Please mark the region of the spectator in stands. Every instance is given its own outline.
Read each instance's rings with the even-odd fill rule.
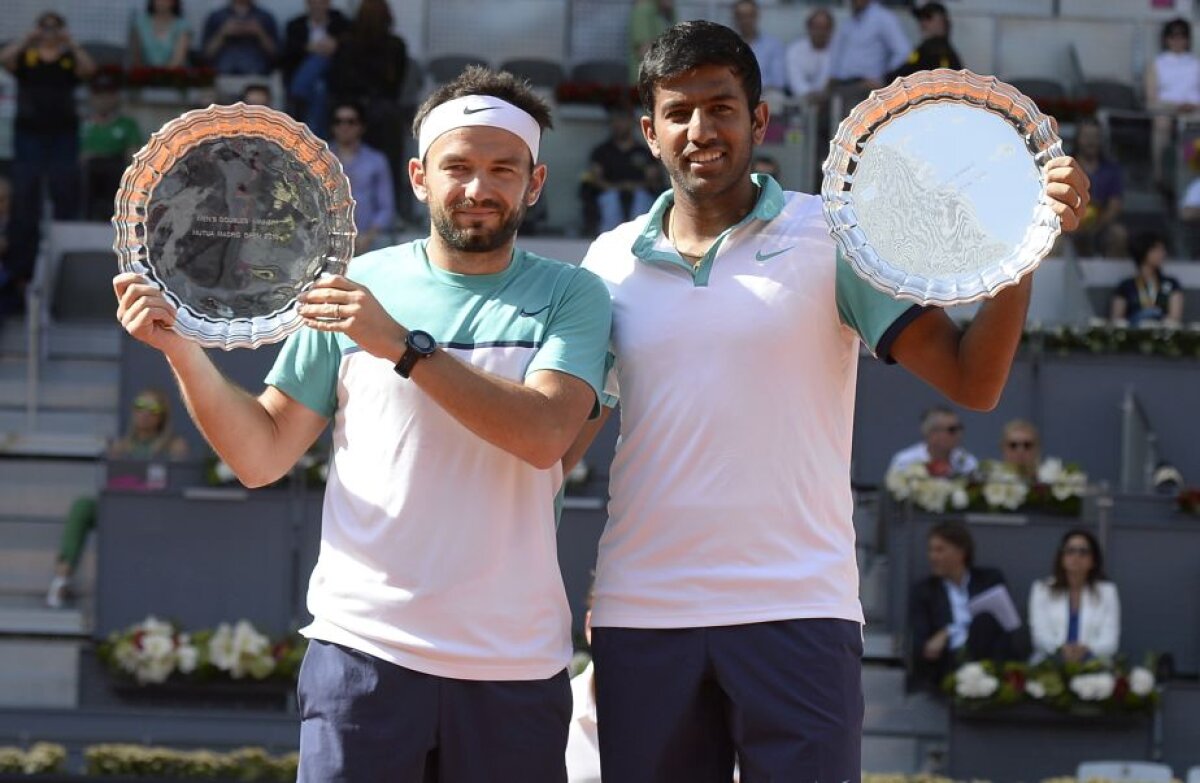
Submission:
[[[949,477],[968,475],[978,471],[978,460],[960,446],[964,427],[956,412],[942,406],[934,406],[925,411],[921,419],[921,432],[923,440],[896,453],[889,464],[889,472],[902,469],[914,464],[925,464],[931,476]]]
[[[364,141],[383,153],[389,161],[393,181],[401,192],[399,198],[408,198],[411,191],[408,186],[407,165],[408,157],[405,152],[406,121],[398,100],[404,87],[408,64],[407,48],[403,39],[393,33],[394,20],[387,0],[362,0],[348,30],[341,38],[331,64],[329,83],[334,101],[353,101],[361,107],[370,121]]]
[[[330,0],[307,0],[307,13],[290,20],[286,26],[281,64],[284,82],[288,95],[288,110],[295,117],[306,123],[314,133],[323,138],[328,138],[328,96],[329,90],[328,75],[339,40],[349,29],[349,21],[339,10],[330,8]]]
[[[271,90],[269,86],[263,83],[250,83],[245,86],[240,97],[240,101],[250,106],[261,106],[272,107],[272,99]]]
[[[191,31],[183,15],[182,0],[147,0],[146,12],[135,14],[131,25],[129,39],[129,51],[131,64],[135,67],[179,68],[187,66],[191,41]]]
[[[785,56],[785,68],[788,92],[793,96],[811,103],[819,102],[824,98],[829,76],[829,64],[830,44],[834,29],[834,18],[826,8],[818,7],[809,14],[806,23],[806,35],[797,39],[787,49]]]
[[[120,78],[110,70],[100,70],[90,82],[90,112],[84,123],[81,148],[84,176],[85,218],[91,220],[108,220],[113,214],[115,195],[119,187],[121,178],[133,154],[142,146],[144,138],[136,120],[121,112]]]
[[[1091,202],[1079,227],[1072,237],[1077,253],[1084,257],[1102,255],[1106,257],[1124,257],[1128,252],[1128,232],[1119,220],[1122,212],[1124,188],[1122,166],[1105,154],[1101,126],[1094,118],[1086,117],[1077,121],[1073,155],[1091,178]]]
[[[960,58],[950,42],[951,22],[948,11],[941,2],[927,2],[913,9],[913,13],[917,18],[922,38],[921,43],[910,54],[903,64],[889,72],[887,81],[925,70],[944,68],[957,70],[963,67]]]
[[[382,153],[363,142],[366,127],[363,109],[355,102],[339,101],[335,105],[331,115],[333,139],[331,146],[350,182],[351,193],[356,202],[354,213],[356,227],[355,250],[358,254],[390,244],[390,233],[395,216],[393,180],[388,162]]]
[[[149,388],[140,391],[134,398],[126,434],[109,445],[105,456],[111,460],[144,461],[148,463],[159,460],[179,461],[187,458],[187,443],[170,428],[170,407],[168,398],[161,390]],[[61,607],[71,595],[73,577],[90,531],[95,527],[96,503],[94,498],[79,498],[71,505],[62,535],[55,573],[47,592],[46,603],[53,608]]]
[[[787,78],[785,64],[785,49],[781,40],[760,29],[760,10],[756,0],[737,0],[733,8],[734,27],[745,42],[751,47],[759,64],[763,91],[769,95],[773,93],[781,94],[787,88]]]
[[[607,231],[628,220],[647,211],[658,192],[651,189],[651,178],[658,165],[640,135],[633,135],[634,121],[629,105],[619,104],[609,109],[610,137],[592,149],[589,165],[583,176],[580,193],[584,203],[586,229],[590,235]]]
[[[1034,661],[1056,656],[1065,662],[1076,663],[1092,658],[1111,658],[1118,651],[1120,635],[1120,603],[1116,585],[1106,579],[1103,564],[1103,555],[1097,539],[1089,530],[1072,529],[1063,536],[1055,556],[1052,576],[1034,582],[1030,592],[1028,613]]]
[[[1002,431],[1001,446],[1002,462],[1013,469],[1021,477],[1027,481],[1033,481],[1037,476],[1041,458],[1040,437],[1037,427],[1029,421],[1022,419],[1014,419],[1006,423]]]
[[[634,0],[631,12],[629,26],[629,84],[636,84],[638,80],[638,73],[641,61],[651,43],[676,22],[674,0]]]
[[[899,21],[893,13],[885,8],[876,0],[849,0],[851,13],[838,28],[834,35],[830,53],[830,81],[837,85],[871,89],[882,86],[885,75],[903,64],[911,51],[912,47]]]
[[[973,615],[969,605],[970,600],[988,589],[1005,585],[1004,576],[999,570],[975,566],[974,561],[974,543],[968,528],[960,521],[945,521],[934,526],[927,536],[927,554],[931,575],[913,585],[910,601],[911,674],[914,681],[937,689],[944,677],[962,663],[977,660],[1008,660],[1016,658],[1020,647],[1012,632],[1005,631],[993,614],[984,612]]]
[[[1152,163],[1155,180],[1160,186],[1170,185],[1164,181],[1164,159],[1172,139],[1176,117],[1195,112],[1200,105],[1200,60],[1191,50],[1191,24],[1183,18],[1176,18],[1163,25],[1160,41],[1161,51],[1145,70],[1145,92],[1147,108],[1154,113],[1152,141]]]
[[[271,13],[257,6],[254,0],[229,0],[228,5],[211,12],[206,20],[203,32],[203,54],[218,73],[224,75],[269,75],[278,53],[278,34],[276,21]]]
[[[78,219],[80,202],[79,121],[74,94],[76,87],[95,73],[96,67],[91,57],[69,34],[65,18],[57,12],[47,11],[38,15],[34,30],[0,48],[0,62],[15,78],[17,85],[16,114],[14,122],[12,175],[13,179],[12,219],[9,241],[7,268],[19,287],[31,276],[39,242],[44,180],[47,184],[55,218],[61,220]]]
[[[1165,239],[1155,232],[1143,232],[1130,239],[1131,257],[1137,269],[1137,275],[1122,281],[1115,290],[1110,306],[1110,319],[1135,326],[1149,322],[1160,322],[1176,326],[1182,323],[1183,316],[1184,292],[1178,280],[1161,272],[1167,255]]]

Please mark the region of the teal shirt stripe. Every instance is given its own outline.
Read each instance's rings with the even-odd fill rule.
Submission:
[[[843,257],[840,248],[837,252],[836,287],[836,299],[839,315],[843,323],[855,330],[872,352],[878,354],[880,342],[891,327],[917,305],[908,301],[896,299],[877,290],[858,275]]]

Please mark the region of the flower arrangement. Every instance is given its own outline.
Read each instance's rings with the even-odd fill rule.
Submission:
[[[1027,703],[1042,704],[1050,708],[1074,712],[1135,712],[1152,710],[1158,699],[1155,676],[1149,666],[1139,666],[1128,669],[1121,665],[1096,660],[1082,663],[1065,663],[1049,659],[1034,665],[1010,661],[1000,665],[989,661],[965,663],[946,677],[942,684],[943,690],[952,695],[957,705],[969,708],[985,708]]]
[[[62,745],[42,742],[32,744],[28,751],[13,747],[0,747],[0,774],[13,775],[42,775],[62,772],[66,761],[66,750]]]
[[[556,100],[560,103],[571,103],[594,104],[605,106],[627,105],[638,105],[640,101],[636,87],[595,82],[564,81],[559,83],[555,90]]]
[[[150,777],[173,780],[204,779],[271,781],[296,781],[299,754],[291,753],[276,757],[268,754],[261,748],[244,748],[226,753],[221,753],[205,750],[183,751],[166,748],[135,745],[105,744],[90,746],[84,752],[86,774],[94,776]]]
[[[301,637],[290,637],[273,641],[255,629],[251,623],[243,619],[232,625],[223,622],[216,628],[183,633],[174,624],[151,617],[122,631],[112,633],[99,649],[100,658],[118,675],[129,678],[141,685],[163,683],[173,678],[197,681],[210,681],[218,678],[264,680],[269,678],[294,680],[307,645]]]
[[[927,465],[918,463],[890,471],[885,478],[885,486],[896,501],[910,501],[920,509],[934,513],[978,511],[1003,512],[1026,510],[1040,510],[1066,514],[1079,514],[1082,508],[1082,498],[1087,490],[1087,475],[1075,465],[1067,464],[1056,458],[1047,458],[1042,462],[1034,479],[1028,481],[1007,464],[993,461],[985,462],[978,473],[972,476],[947,478],[931,475]]]
[[[1025,333],[1024,338],[1027,343],[1039,343],[1044,351],[1063,355],[1074,353],[1143,355],[1172,358],[1200,358],[1200,324],[1192,323],[1177,328],[1154,323],[1144,323],[1137,326],[1118,324],[1102,319],[1093,319],[1085,325],[1061,325],[1046,329],[1035,327]]]
[[[184,89],[195,87],[211,87],[215,81],[216,73],[214,69],[206,67],[186,68],[146,67],[132,67],[126,72],[125,81],[127,86],[136,88],[157,87]]]

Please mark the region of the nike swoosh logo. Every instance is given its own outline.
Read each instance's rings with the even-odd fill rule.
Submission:
[[[482,107],[476,108],[473,109],[469,107],[464,107],[463,112],[464,115],[468,115],[481,112],[495,109],[497,107],[491,106],[486,106]]]
[[[764,254],[761,250],[756,252],[755,261],[761,264],[764,263],[777,256],[792,250],[796,246],[789,246],[789,247],[776,251]]]
[[[546,304],[541,308],[535,311],[530,312],[523,308],[519,309],[519,316],[528,317],[535,316],[549,309],[550,304]]]

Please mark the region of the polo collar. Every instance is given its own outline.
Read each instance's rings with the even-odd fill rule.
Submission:
[[[707,286],[715,257],[727,236],[735,230],[753,220],[769,221],[780,215],[785,203],[784,191],[770,175],[756,174],[749,175],[759,191],[758,199],[751,211],[738,223],[725,229],[717,238],[697,265],[693,266],[683,258],[664,235],[663,225],[667,211],[674,203],[674,190],[668,190],[660,195],[649,212],[641,233],[636,237],[631,249],[634,256],[642,261],[670,265],[684,269],[692,275],[694,284],[699,287]]]

